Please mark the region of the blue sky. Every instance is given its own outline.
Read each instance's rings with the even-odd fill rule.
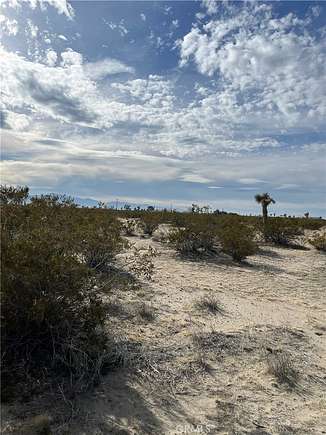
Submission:
[[[151,2],[36,0],[3,0],[0,6],[1,42],[2,182],[9,184],[28,184],[35,193],[60,192],[79,197],[108,201],[116,200],[185,208],[193,202],[226,210],[251,213],[260,211],[252,198],[256,192],[268,192],[277,200],[272,212],[302,215],[306,210],[315,215],[326,215],[326,4],[322,2],[241,2],[187,1]]]

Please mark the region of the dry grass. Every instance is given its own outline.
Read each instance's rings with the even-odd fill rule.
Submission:
[[[136,310],[136,315],[138,315],[141,319],[147,321],[145,322],[150,322],[154,321],[156,317],[156,313],[154,308],[150,305],[145,303],[143,303],[137,307]]]
[[[193,341],[195,346],[199,349],[203,350],[217,354],[221,356],[233,355],[237,354],[242,351],[243,343],[243,338],[240,334],[232,333],[225,333],[216,331],[212,331],[207,333],[195,333],[193,336]]]
[[[223,306],[219,300],[213,295],[209,295],[203,297],[195,303],[196,308],[203,311],[216,315],[219,314],[219,315],[223,315],[225,314],[225,310]]]
[[[288,387],[293,388],[297,386],[298,384],[299,375],[293,364],[292,360],[288,354],[283,352],[278,353],[274,353],[269,356],[267,362],[268,368],[268,372],[275,377],[279,384],[286,384]]]

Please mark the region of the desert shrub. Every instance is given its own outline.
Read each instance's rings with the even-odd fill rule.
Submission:
[[[300,226],[304,229],[314,230],[318,230],[322,228],[324,226],[326,226],[326,220],[321,218],[297,218],[296,220],[299,226]]]
[[[122,227],[123,230],[125,235],[128,236],[134,236],[136,231],[136,224],[134,219],[128,219],[123,222]]]
[[[281,245],[287,246],[298,236],[303,234],[302,228],[298,224],[296,220],[289,219],[283,218],[270,218],[265,226],[262,230],[266,241]]]
[[[208,227],[197,225],[191,224],[184,228],[179,228],[169,234],[169,241],[175,248],[179,252],[183,255],[198,255],[206,253],[211,253],[214,251],[215,235],[213,231]]]
[[[152,236],[153,232],[157,229],[159,225],[162,221],[162,215],[159,213],[151,212],[147,212],[142,215],[141,222],[141,227],[143,230],[144,234],[151,236]]]
[[[186,226],[187,220],[188,222],[188,216],[184,213],[174,212],[168,214],[168,221],[167,219],[166,223],[171,223],[173,226],[181,228]]]
[[[321,233],[323,234],[319,234],[309,239],[309,243],[314,246],[317,250],[321,251],[326,252],[326,233]]]
[[[108,214],[106,210],[90,210],[89,213],[79,213],[79,219],[76,236],[76,247],[83,257],[87,265],[92,268],[102,270],[109,264],[113,262],[115,255],[127,246],[127,242],[122,239],[120,235],[121,227],[117,220]]]
[[[145,303],[143,303],[137,307],[136,314],[143,320],[147,322],[151,322],[155,320],[156,316],[155,310],[152,306]]]
[[[222,251],[228,255],[232,256],[233,260],[241,262],[243,260],[248,256],[253,255],[257,252],[258,248],[254,240],[254,232],[252,228],[236,219],[230,219],[229,222],[224,223],[224,224],[219,232],[219,238],[221,245]]]
[[[281,384],[286,384],[288,387],[292,388],[296,386],[298,382],[299,375],[292,362],[288,354],[281,352],[270,355],[267,361],[268,368],[268,372],[275,377],[277,381]]]
[[[107,337],[103,328],[106,315],[105,307],[95,289],[96,268],[111,259],[123,246],[119,233],[119,225],[112,216],[107,215],[107,210],[94,210],[78,209],[70,198],[49,195],[33,199],[26,205],[28,191],[25,195],[22,189],[17,191],[17,200],[12,199],[12,190],[6,190],[5,186],[1,191],[2,216],[1,227],[2,250],[1,263],[1,295],[2,307],[1,330],[1,347],[2,379],[6,379],[6,384],[2,383],[2,396],[4,400],[15,392],[31,392],[47,383],[49,379],[65,378],[78,389],[86,388],[97,379],[104,363],[107,349]]]
[[[224,308],[220,301],[213,295],[207,295],[209,296],[205,296],[196,302],[195,306],[199,309],[208,312],[212,314],[224,314],[225,312]]]
[[[131,253],[125,257],[125,266],[135,277],[140,278],[144,278],[151,281],[154,271],[154,259],[157,255],[157,251],[151,246],[148,246],[147,248],[132,246]]]

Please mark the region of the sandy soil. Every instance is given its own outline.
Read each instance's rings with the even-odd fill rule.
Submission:
[[[77,403],[70,403],[72,418],[64,425],[52,408],[47,411],[53,418],[53,433],[77,434],[193,434],[197,433],[222,434],[326,434],[326,255],[313,250],[299,250],[270,247],[263,247],[258,255],[250,257],[247,264],[237,265],[226,257],[198,261],[182,259],[171,249],[150,239],[129,238],[139,246],[153,245],[159,255],[154,259],[155,269],[152,281],[139,288],[135,286],[107,296],[114,302],[112,316],[115,329],[128,339],[141,344],[144,353],[143,362],[134,371],[127,367],[108,374],[94,392],[80,398]],[[284,355],[295,377],[292,384],[278,379],[270,370],[271,362]],[[217,298],[220,310],[213,314],[198,307],[198,303],[205,295]],[[153,314],[153,318],[143,319],[139,313],[144,301]],[[17,417],[17,411],[12,406],[5,409],[6,421]],[[36,411],[33,405],[21,412],[26,416]]]

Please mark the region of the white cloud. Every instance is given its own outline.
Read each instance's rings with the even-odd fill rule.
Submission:
[[[67,39],[64,35],[60,34],[57,36],[57,37],[62,40],[65,41],[67,41]]]
[[[3,120],[6,127],[7,128],[16,131],[24,131],[30,125],[30,121],[29,117],[23,114],[21,114],[9,111],[4,111],[3,114]]]
[[[82,65],[83,61],[83,56],[79,53],[75,51],[70,48],[69,47],[66,51],[61,53],[62,62],[62,66],[66,66],[65,67],[69,66],[78,65]]]
[[[283,184],[279,186],[278,186],[274,189],[279,190],[289,190],[298,189],[300,186],[297,184],[293,183],[289,183],[287,184]]]
[[[26,31],[29,37],[33,39],[37,38],[39,29],[38,28],[37,24],[36,26],[30,19],[28,20],[27,21],[27,26]]]
[[[280,155],[246,157],[198,159],[185,161],[171,158],[144,155],[139,152],[113,151],[108,143],[95,149],[91,142],[76,138],[74,142],[63,141],[34,134],[16,133],[10,130],[4,130],[3,141],[3,155],[8,156],[3,159],[2,181],[6,184],[27,184],[35,188],[45,188],[54,191],[64,184],[68,187],[71,180],[79,185],[80,192],[87,190],[90,183],[98,183],[105,195],[106,183],[110,181],[147,182],[179,181],[189,183],[202,184],[204,189],[220,187],[219,191],[221,195],[234,189],[250,192],[244,196],[250,208],[254,208],[253,193],[267,190],[271,192],[280,191],[275,196],[277,203],[275,208],[289,212],[289,208],[301,210],[294,197],[292,204],[279,201],[282,190],[290,190],[297,192],[299,187],[293,189],[296,180],[300,180],[307,194],[305,208],[319,207],[313,196],[316,192],[316,186],[323,186],[326,181],[322,156],[318,154],[312,156],[305,151],[295,154],[287,153]],[[231,204],[224,196],[216,202],[206,200],[212,205],[230,209]],[[249,187],[242,184],[249,174],[253,177],[245,182],[265,179],[264,188],[258,184]],[[242,198],[236,207],[243,210]],[[16,160],[10,160],[10,151],[14,154]],[[195,203],[202,198],[198,197],[192,198]]]
[[[46,57],[45,61],[47,65],[49,65],[51,67],[55,66],[55,65],[57,61],[57,54],[54,50],[50,49],[46,51]]]
[[[134,98],[140,102],[152,107],[172,108],[174,99],[172,87],[171,83],[167,80],[165,80],[161,77],[156,75],[149,75],[148,79],[138,79],[130,80],[124,83],[114,83],[110,86],[123,94]]]
[[[143,13],[141,13],[140,16],[142,20],[142,21],[146,21],[146,15]]]
[[[202,5],[205,9],[206,8],[208,14],[210,15],[215,14],[218,10],[218,0],[202,0]]]
[[[8,18],[4,15],[1,14],[0,18],[1,38],[3,34],[5,34],[11,36],[15,36],[18,34],[19,28],[17,20]]]
[[[185,66],[191,62],[195,64],[199,72],[205,75],[218,78],[219,91],[212,94],[211,98],[216,100],[218,110],[228,117],[234,115],[241,122],[253,122],[258,125],[274,123],[278,128],[302,127],[314,124],[315,127],[322,127],[326,116],[326,42],[325,37],[319,40],[310,33],[308,26],[311,22],[311,17],[304,20],[298,19],[293,13],[281,18],[273,18],[272,6],[254,3],[230,10],[228,14],[194,27],[179,43],[180,53],[180,65]]]
[[[29,6],[33,9],[40,7],[42,11],[48,7],[49,5],[55,8],[59,14],[63,14],[69,19],[73,19],[74,15],[74,10],[70,3],[66,0],[1,0],[1,6],[6,7],[19,9],[23,3]]]
[[[124,19],[121,19],[119,23],[109,22],[105,19],[103,19],[103,21],[111,30],[115,30],[119,31],[120,35],[123,37],[129,33],[129,30],[126,28]]]
[[[193,173],[187,173],[183,175],[179,178],[183,181],[193,183],[198,183],[203,184],[210,183],[212,180],[206,177],[199,174]]]
[[[59,14],[63,14],[67,16],[68,18],[72,19],[74,16],[74,12],[73,8],[70,3],[66,0],[39,0],[43,5],[48,3],[49,4],[55,8],[56,8]]]
[[[0,49],[3,65],[1,69],[3,98],[2,103],[4,109],[27,114],[38,123],[51,121],[63,122],[74,125],[87,126],[95,128],[109,127],[115,119],[120,120],[129,109],[120,104],[104,100],[95,83],[94,77],[98,78],[109,73],[116,73],[123,70],[129,72],[129,68],[108,59],[100,63],[90,64],[82,64],[82,55],[70,49],[61,53],[62,65],[55,67],[36,62],[31,62],[16,54],[7,52],[3,49]],[[48,51],[46,61],[53,65],[55,54]],[[57,125],[58,130],[62,130],[62,125]]]
[[[312,13],[314,17],[318,17],[321,13],[322,11],[322,7],[319,5],[314,5],[316,6],[312,6],[311,11],[312,9]]]
[[[105,59],[103,60],[86,64],[84,65],[84,69],[85,73],[91,77],[92,79],[97,80],[101,79],[109,75],[123,73],[134,73],[134,69],[126,65],[121,62],[114,59]]]
[[[265,181],[260,179],[252,178],[241,178],[237,180],[239,181],[238,182],[242,184],[256,184],[265,183]]]

